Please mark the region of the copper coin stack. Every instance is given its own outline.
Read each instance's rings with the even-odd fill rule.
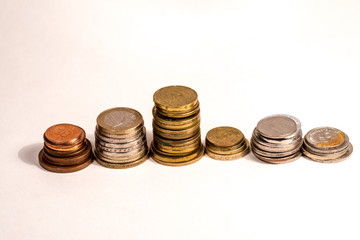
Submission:
[[[197,93],[193,89],[183,86],[170,86],[159,89],[154,95],[154,101],[155,105],[153,109],[153,141],[151,147],[152,158],[157,162],[164,165],[173,166],[181,166],[190,164],[200,160],[204,153],[204,147],[201,142],[200,123],[200,111]]]
[[[353,151],[353,147],[349,140],[348,135],[338,129],[331,127],[319,127],[311,130],[305,135],[303,144],[302,149],[304,156],[314,161],[325,163],[334,163],[343,161],[350,157]]]
[[[86,138],[85,131],[80,127],[70,124],[57,124],[47,129],[44,134],[44,146],[39,155],[39,162],[42,167],[51,172],[64,173],[68,173],[78,171],[88,166],[92,161],[92,152],[91,143]]]
[[[271,163],[288,163],[297,160],[301,155],[301,147],[303,142],[302,135],[301,124],[298,119],[289,115],[279,114],[267,117],[260,120],[253,132],[251,140],[251,145],[254,156],[263,161]]]
[[[130,108],[119,107],[106,110],[99,114],[97,118],[97,124],[95,132],[95,149],[94,153],[96,161],[101,165],[110,168],[114,168],[121,169],[134,167],[140,165],[148,159],[149,155],[149,149],[147,145],[146,132],[142,115],[137,111]]]
[[[226,161],[239,159],[245,156],[249,153],[250,149],[249,143],[240,130],[232,127],[225,126],[223,127],[217,127],[212,129],[207,133],[206,138],[206,152],[208,156],[214,159]]]

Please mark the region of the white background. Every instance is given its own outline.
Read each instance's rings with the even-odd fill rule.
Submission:
[[[359,239],[360,198],[359,194],[360,172],[359,153],[359,88],[357,84],[360,78],[360,1],[326,0],[290,1],[179,1],[160,0],[146,1],[92,1],[0,0],[0,135],[0,239],[313,239]],[[317,126],[334,126],[346,132],[354,146],[354,154],[345,162],[330,165],[313,162],[303,158],[289,164],[273,165],[260,162],[251,154],[240,160],[229,162],[218,161],[205,157],[195,164],[178,168],[159,165],[151,159],[136,168],[124,170],[108,169],[94,163],[82,171],[69,174],[57,174],[45,171],[38,164],[37,155],[43,144],[42,134],[51,125],[66,122],[82,126],[93,143],[96,116],[106,108],[122,106],[135,108],[143,114],[149,141],[152,137],[151,124],[152,95],[159,88],[175,84],[189,86],[198,92],[201,108],[203,141],[207,131],[216,126],[230,125],[238,128],[249,138],[258,121],[265,116],[278,113],[292,114],[301,120],[304,133]]]

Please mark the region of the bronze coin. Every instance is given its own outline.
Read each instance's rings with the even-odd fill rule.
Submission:
[[[91,158],[92,150],[91,143],[87,139],[86,143],[87,142],[85,150],[83,151],[79,154],[71,156],[64,156],[60,157],[49,155],[45,150],[44,153],[44,158],[50,163],[56,165],[64,165],[62,166],[69,165],[76,165],[86,161],[87,159]]]
[[[52,172],[61,173],[68,173],[75,172],[81,170],[85,168],[91,164],[93,160],[92,158],[87,159],[86,161],[76,165],[70,165],[64,166],[52,164],[45,159],[43,154],[43,150],[41,150],[39,154],[39,162],[42,167],[47,170]]]
[[[83,142],[86,136],[85,131],[81,128],[77,126],[71,124],[67,124],[63,123],[65,124],[60,124],[54,125],[50,127],[45,131],[44,135],[44,139],[45,143],[47,143],[52,146],[58,146],[56,147],[60,149],[63,148],[68,148],[72,146],[78,145],[79,143]]]
[[[56,157],[67,157],[74,156],[80,154],[86,150],[86,139],[82,144],[80,148],[74,149],[70,151],[64,151],[54,150],[50,148],[45,144],[44,144],[43,148],[45,152],[49,155]]]

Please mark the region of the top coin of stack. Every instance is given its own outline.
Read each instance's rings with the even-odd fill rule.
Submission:
[[[253,132],[251,140],[251,145],[253,153],[260,160],[271,163],[286,163],[294,161],[301,156],[302,137],[301,124],[299,120],[292,116],[279,114],[267,117],[260,120]]]
[[[39,162],[42,167],[50,171],[60,173],[66,173],[78,171],[88,166],[92,161],[92,154],[91,143],[86,138],[85,131],[80,127],[70,124],[57,124],[47,129],[44,134],[44,146],[39,155]]]
[[[200,124],[200,111],[197,93],[193,89],[183,86],[170,86],[159,89],[154,95],[154,100],[155,106],[153,109],[153,131],[154,139],[151,147],[152,149],[151,153],[154,160],[161,164],[172,166],[181,166],[190,164],[199,160],[204,155],[204,147],[201,143]]]
[[[315,128],[311,130],[305,135],[304,139],[304,143],[302,147],[303,154],[310,159],[318,162],[327,163],[333,163],[340,162],[349,158],[353,151],[353,147],[349,140],[349,137],[343,132],[338,129],[330,127],[321,127],[319,128]]]
[[[247,155],[250,149],[248,140],[246,139],[241,131],[235,128],[231,127],[217,127],[212,129],[207,133],[206,138],[206,152],[208,155],[210,157],[217,160],[233,160],[241,158]]]
[[[148,157],[148,149],[146,137],[146,132],[142,115],[134,109],[120,107],[106,110],[99,114],[97,118],[97,124],[95,132],[95,150],[94,154],[97,162],[105,167],[114,168],[127,168],[134,167],[144,162]]]

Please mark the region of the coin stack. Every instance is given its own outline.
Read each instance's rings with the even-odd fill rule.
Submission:
[[[348,135],[338,129],[330,127],[319,127],[311,130],[306,134],[304,138],[304,142],[302,148],[303,154],[308,158],[315,161],[325,163],[334,163],[343,161],[350,157],[351,153],[352,155],[353,147],[351,143],[350,143]]]
[[[296,160],[302,155],[300,150],[303,142],[302,135],[301,124],[299,120],[292,116],[279,114],[281,115],[275,115],[264,118],[258,122],[257,127],[254,129],[251,140],[251,145],[254,156],[263,161],[271,163],[288,163]]]
[[[149,153],[146,137],[146,132],[142,115],[134,109],[121,107],[117,108],[114,108],[103,111],[97,118],[97,124],[95,132],[95,149],[94,153],[96,161],[101,165],[110,168],[128,168],[137,166],[144,162],[148,159]]]
[[[164,165],[173,166],[181,166],[190,164],[200,160],[204,153],[204,147],[201,142],[200,123],[200,111],[197,93],[193,89],[183,86],[167,86],[156,91],[153,98],[155,105],[153,109],[153,141],[151,147],[152,158],[157,162]]]
[[[53,126],[52,126],[46,130],[43,136],[44,140],[44,146],[39,155],[39,162],[42,167],[49,171],[60,173],[68,173],[81,170],[88,166],[92,161],[92,150],[91,143],[86,138],[85,131],[80,127],[70,124],[58,124]]]
[[[250,149],[248,140],[246,139],[241,131],[235,128],[231,127],[217,127],[212,129],[207,133],[206,138],[206,152],[208,156],[214,159],[227,161],[228,160],[233,160],[241,158],[247,155]]]

